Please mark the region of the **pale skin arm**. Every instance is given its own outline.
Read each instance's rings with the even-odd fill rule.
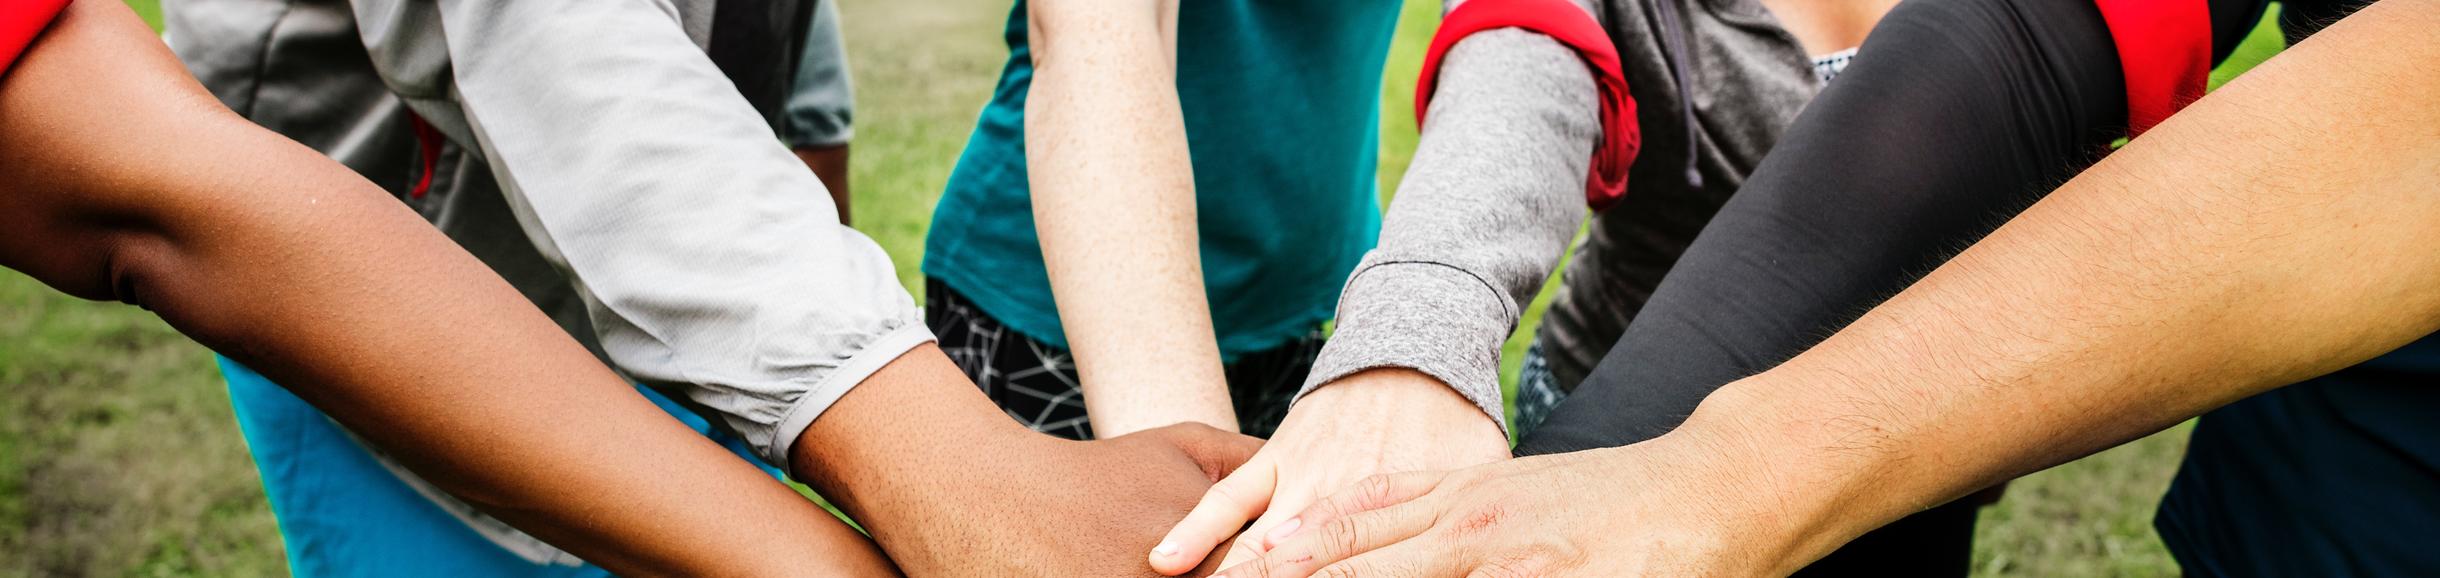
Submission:
[[[1716,391],[1682,428],[1650,442],[1622,448],[1527,458],[1464,471],[1378,478],[1306,511],[1307,521],[1327,520],[1229,576],[1370,575],[1393,567],[1421,577],[1500,569],[1545,575],[1785,575],[1874,527],[1994,483],[2115,445],[2250,395],[2352,365],[2440,329],[2440,229],[2439,101],[2440,71],[2425,65],[2440,53],[2427,31],[2440,24],[2440,0],[2391,0],[2332,26],[2138,139],[1857,322],[1784,365]]]
[[[1201,271],[1193,174],[1175,79],[1176,0],[1048,0],[1028,3],[1028,21],[1035,72],[1027,103],[1026,152],[1035,221],[1065,335],[1074,354],[1088,412],[1097,436],[1109,437],[1175,423],[1195,422],[1234,432],[1237,428],[1217,345]]]
[[[869,541],[778,483],[672,420],[599,363],[496,276],[374,185],[311,150],[248,123],[214,102],[124,4],[87,0],[70,6],[0,83],[0,225],[0,262],[79,297],[125,300],[155,311],[176,328],[283,383],[431,481],[491,514],[621,575],[887,575],[896,573]]]
[[[1479,276],[1515,294],[1513,306],[1521,306],[1540,288],[1583,219],[1582,181],[1591,144],[1599,136],[1594,83],[1571,49],[1538,34],[1512,29],[1478,33],[1453,47],[1438,78],[1432,112],[1403,189],[1385,216],[1380,247],[1401,257],[1473,264]],[[1389,364],[1336,379],[1304,397],[1256,458],[1220,483],[1148,558],[1156,570],[1185,571],[1213,544],[1232,541],[1223,565],[1247,561],[1304,522],[1292,516],[1319,499],[1374,474],[1461,468],[1509,457],[1507,441],[1497,425],[1432,373]],[[1765,0],[1765,5],[1811,53],[1829,53],[1857,45],[1897,0]],[[1361,291],[1389,291],[1386,284],[1359,275],[1343,296],[1336,348],[1368,338],[1366,324],[1425,324],[1431,320],[1401,319],[1348,304],[1366,302]],[[1538,258],[1485,261],[1468,253],[1482,248],[1450,240],[1451,230],[1542,242]],[[1578,143],[1578,152],[1517,162],[1510,151],[1543,150],[1551,141]],[[1470,345],[1496,359],[1499,341]],[[1469,293],[1481,290],[1471,279],[1447,289]],[[1543,94],[1580,94],[1579,100],[1543,98]]]

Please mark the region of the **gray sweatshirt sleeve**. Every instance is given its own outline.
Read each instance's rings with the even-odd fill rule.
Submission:
[[[1550,274],[1586,215],[1584,191],[1592,153],[1601,135],[1594,75],[1573,50],[1541,34],[1511,28],[1485,31],[1462,40],[1446,54],[1413,163],[1386,214],[1379,246],[1367,255],[1342,292],[1336,331],[1323,350],[1300,395],[1351,373],[1378,367],[1410,367],[1448,383],[1506,428],[1498,377],[1501,344],[1518,323],[1522,310]]]
[[[841,224],[823,187],[688,36],[675,7],[661,0],[439,0],[455,94],[470,129],[531,241],[574,281],[611,362],[630,377],[679,392],[713,411],[773,464],[786,464],[791,444],[816,417],[879,367],[932,338],[880,246]]]

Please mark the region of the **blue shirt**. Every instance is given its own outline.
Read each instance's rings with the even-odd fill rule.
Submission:
[[[2185,459],[2162,503],[2154,524],[2188,576],[2440,576],[2440,485],[2440,334],[2353,367],[2243,400],[2204,415],[2193,431]]]
[[[1202,268],[1219,346],[1226,359],[1273,347],[1313,331],[1333,314],[1338,291],[1377,235],[1380,220],[1376,189],[1381,71],[1402,3],[1395,0],[1198,0],[1180,4],[1177,81],[1195,174]],[[1012,51],[992,101],[986,106],[938,205],[926,247],[923,271],[959,292],[1006,326],[1035,339],[1066,348],[1033,221],[1024,154],[1024,108],[1032,73],[1023,0],[1017,2],[1004,35]]]

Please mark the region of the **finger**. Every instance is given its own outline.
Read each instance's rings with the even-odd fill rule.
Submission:
[[[1273,578],[1310,576],[1321,569],[1371,551],[1409,540],[1428,531],[1436,518],[1436,508],[1426,502],[1412,502],[1359,513],[1336,519],[1305,531],[1271,549],[1252,562],[1224,570],[1222,575],[1232,578]]]
[[[1159,545],[1154,548],[1148,559],[1152,568],[1161,574],[1173,576],[1190,571],[1203,561],[1218,544],[1234,535],[1251,519],[1262,513],[1267,506],[1276,483],[1275,469],[1265,464],[1256,464],[1236,471],[1212,486],[1186,517],[1170,530]]]
[[[1319,526],[1344,517],[1404,503],[1431,492],[1449,472],[1410,472],[1370,476],[1349,488],[1308,506],[1291,518],[1265,530],[1259,524],[1255,530],[1262,531],[1262,550],[1270,550],[1305,529]]]
[[[1248,527],[1248,531],[1237,536],[1231,543],[1225,554],[1220,560],[1219,567],[1229,567],[1257,559],[1264,552],[1261,537],[1254,533],[1267,526],[1267,521],[1259,520]]]
[[[1392,576],[1407,578],[1468,578],[1474,575],[1472,565],[1457,550],[1423,536],[1357,555],[1352,558],[1320,568],[1313,575],[1325,578]]]
[[[1293,487],[1284,485],[1273,490],[1272,498],[1263,515],[1247,526],[1244,531],[1236,536],[1219,567],[1232,566],[1255,559],[1270,548],[1264,536],[1275,529],[1293,525],[1296,519],[1291,515],[1311,500],[1310,494]]]

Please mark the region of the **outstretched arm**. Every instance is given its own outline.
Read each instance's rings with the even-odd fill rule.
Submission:
[[[2440,328],[2439,284],[2440,212],[2440,141],[2430,129],[2440,122],[2440,72],[2423,65],[2440,54],[2427,31],[2440,22],[2440,0],[2394,0],[2362,10],[2162,124],[1837,334],[1775,369],[1731,384],[1707,398],[1685,425],[1652,441],[1621,448],[1529,458],[1452,474],[1385,479],[1308,511],[1335,520],[1268,554],[1267,570],[1231,569],[1231,577],[1303,575],[1325,565],[1472,568],[1487,564],[1665,575],[1786,573],[1879,524],[2004,479],[2152,432],[2230,401],[2362,361]],[[1506,520],[1568,521],[1526,533]]]
[[[1196,192],[1175,76],[1177,0],[1031,0],[1027,17],[1035,71],[1026,106],[1026,156],[1034,216],[1065,337],[1073,350],[1095,435],[1109,437],[1179,422],[1195,422],[1230,431],[1237,429],[1205,292],[1198,238]]]
[[[1367,254],[1341,294],[1337,330],[1322,351],[1306,383],[1306,392],[1256,459],[1217,485],[1148,558],[1154,568],[1173,573],[1193,568],[1212,547],[1237,536],[1228,561],[1252,559],[1263,539],[1310,503],[1368,476],[1401,471],[1461,468],[1508,457],[1498,373],[1501,346],[1585,219],[1586,180],[1596,142],[1603,137],[1594,69],[1570,47],[1544,34],[1520,28],[1503,28],[1466,35],[1443,58],[1430,105],[1406,183],[1386,212],[1379,247]],[[1581,24],[1599,30],[1590,12],[1577,12]],[[1573,3],[1555,3],[1556,10],[1581,11]]]
[[[499,517],[607,568],[630,575],[886,574],[892,570],[866,540],[785,488],[663,415],[475,260],[374,186],[335,163],[235,117],[202,90],[123,4],[88,0],[70,6],[0,84],[0,230],[0,262],[80,297],[124,300],[153,310],[188,335],[275,378],[440,486]]]
[[[2204,100],[2109,158],[1919,283],[1784,367],[1727,387],[1688,423],[1721,430],[1732,419],[1760,429],[1742,438],[1787,459],[1777,476],[1827,493],[1807,501],[1828,505],[1824,536],[1851,536],[1855,527],[2132,439],[2238,399],[2361,362],[2440,329],[2440,259],[2440,188],[2440,100],[2440,73],[2427,65],[2440,51],[2427,32],[2440,22],[2440,1],[2396,0],[2366,8]]]

